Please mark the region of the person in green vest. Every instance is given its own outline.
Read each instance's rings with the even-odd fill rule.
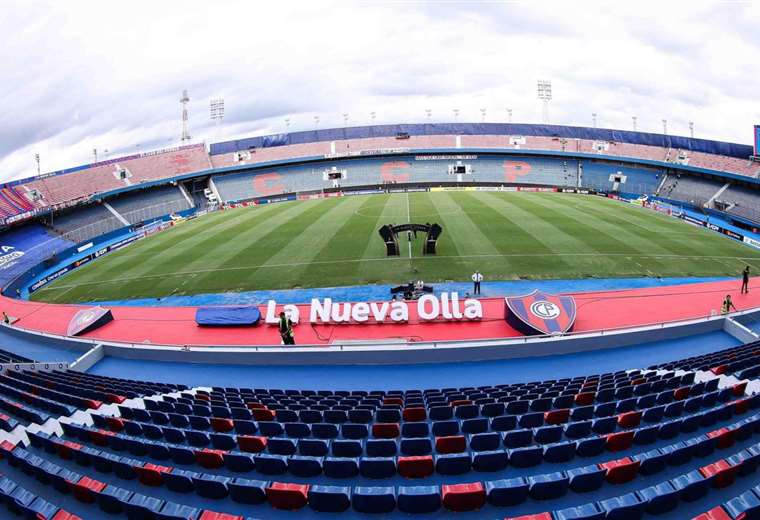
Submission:
[[[292,326],[293,325],[292,321],[288,318],[284,311],[281,311],[279,315],[279,331],[283,344],[288,345],[295,345],[295,344]]]
[[[737,310],[732,301],[730,294],[727,294],[723,302],[721,309],[722,314],[728,314],[732,308],[735,312]]]

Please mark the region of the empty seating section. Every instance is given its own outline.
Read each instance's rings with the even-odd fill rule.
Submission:
[[[636,194],[650,194],[655,192],[660,184],[664,173],[660,170],[640,168],[633,168],[616,165],[612,165],[590,161],[583,161],[582,185],[587,188],[592,188],[599,191],[608,192],[618,192]]]
[[[716,202],[718,201],[732,205],[727,210],[728,213],[749,219],[756,222],[760,222],[760,206],[757,191],[739,186],[732,185],[724,191],[716,198]]]
[[[204,145],[193,145],[187,147],[100,163],[74,172],[33,179],[23,185],[26,190],[35,190],[42,195],[42,199],[36,204],[40,207],[46,207],[67,204],[81,199],[85,199],[94,194],[105,192],[144,182],[168,178],[188,173],[201,171],[211,168],[211,163]]]
[[[681,360],[665,363],[651,367],[651,369],[702,371],[709,371],[716,375],[735,375],[739,380],[755,378],[760,376],[760,342],[755,342],[707,354],[692,357]]]
[[[0,218],[5,218],[10,217],[32,211],[36,208],[28,198],[14,186],[8,186],[6,187],[0,188]]]
[[[0,188],[0,218],[16,215],[36,209],[70,204],[96,194],[150,181],[216,168],[281,160],[385,149],[451,149],[459,146],[469,148],[547,150],[627,157],[647,160],[673,162],[681,151],[667,148],[614,141],[595,141],[587,139],[534,136],[499,135],[410,135],[408,139],[398,139],[394,137],[379,137],[315,142],[259,148],[209,156],[202,144],[167,151],[128,157],[96,164],[71,172],[32,179],[22,184]],[[684,160],[678,161],[692,166],[756,177],[760,174],[760,163],[741,158],[686,151]],[[32,197],[35,192],[42,198]]]
[[[52,230],[71,242],[79,243],[124,227],[124,224],[105,207],[101,204],[97,203],[70,209],[63,214],[58,214],[53,218],[51,226]]]
[[[696,206],[701,206],[707,203],[718,191],[725,183],[683,175],[669,175],[665,180],[659,190],[658,195],[668,199],[686,202]]]
[[[136,224],[145,221],[186,210],[190,208],[190,204],[177,186],[165,186],[136,192],[132,192],[122,196],[106,200],[119,214],[132,224]]]
[[[756,472],[760,459],[760,394],[747,395],[747,383],[727,384],[722,376],[752,377],[760,363],[760,342],[638,370],[514,384],[411,390],[353,391],[214,387],[189,390],[183,386],[118,379],[68,371],[36,372],[11,369],[0,375],[0,429],[7,430],[90,408],[91,423],[72,418],[61,421],[62,435],[26,429],[29,445],[0,442],[0,457],[7,459],[0,494],[9,509],[38,518],[90,518],[102,513],[125,513],[131,518],[244,518],[229,513],[266,517],[268,509],[299,510],[300,515],[331,513],[406,515],[447,511],[489,517],[520,517],[556,520],[586,518],[640,518],[644,513],[684,519],[705,512],[705,518],[753,518],[760,509]]]

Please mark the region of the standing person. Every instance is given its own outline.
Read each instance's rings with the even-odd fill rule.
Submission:
[[[737,310],[732,301],[730,294],[727,294],[723,302],[721,309],[722,314],[728,314],[733,307],[734,312],[735,311]]]
[[[283,344],[288,345],[295,345],[292,327],[292,322],[286,315],[284,311],[281,311],[279,315],[279,330],[280,334]]]
[[[750,266],[746,266],[744,270],[742,272],[742,282],[741,293],[744,294],[749,292],[748,286],[749,280]]]
[[[483,278],[482,274],[478,271],[476,270],[473,274],[471,278],[473,282],[474,286],[473,291],[473,295],[480,295],[481,291],[480,289]]]

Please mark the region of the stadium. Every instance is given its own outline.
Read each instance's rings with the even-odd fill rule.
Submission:
[[[210,98],[213,131],[190,138],[187,90],[181,93],[181,140],[152,139],[154,146],[136,147],[132,136],[153,131],[142,124],[106,125],[116,153],[93,152],[90,163],[64,161],[44,173],[36,153],[37,174],[5,175],[0,194],[0,517],[57,520],[113,518],[180,520],[432,518],[542,520],[751,520],[760,516],[760,124],[740,129],[745,138],[710,139],[669,133],[638,130],[596,124],[550,124],[551,81],[537,80],[543,122],[513,123],[511,107],[503,121],[480,108],[480,123],[453,109],[454,118],[385,117],[361,123],[326,124],[318,80],[310,81],[297,103],[265,110],[286,116],[284,129],[242,124],[237,113],[225,128],[223,98]],[[380,84],[383,74],[393,78],[385,94],[417,79],[396,55],[399,76],[372,68],[372,51],[347,26],[363,65],[337,77],[349,84],[360,71]],[[277,76],[286,64],[310,74],[297,51],[282,61],[273,43],[255,57],[272,53],[275,69],[250,65],[277,88],[304,80]],[[128,80],[134,99],[118,101],[147,120],[154,104],[136,76]],[[85,133],[86,111],[56,122],[69,134]],[[200,52],[191,75],[199,89],[214,73]],[[96,64],[115,90],[119,79],[112,60]],[[265,101],[290,97],[261,83],[254,93]],[[580,79],[585,72],[569,46],[564,57]],[[11,155],[0,138],[0,170],[12,167]],[[578,80],[585,101],[603,91]],[[140,31],[125,12],[123,25],[110,31]],[[625,61],[635,70],[634,55],[622,53],[605,66]],[[148,78],[153,65],[140,57],[139,76]],[[50,116],[30,117],[37,128],[52,125]],[[250,35],[229,18],[225,32]],[[462,16],[463,41],[477,38]],[[225,70],[224,84],[234,83],[240,70]],[[44,140],[15,127],[21,141]],[[327,78],[334,60],[317,59]],[[425,34],[415,7],[408,18]],[[443,90],[423,82],[431,100]],[[178,70],[162,60],[166,80]],[[307,54],[311,60],[322,41],[313,40]],[[315,121],[311,129],[295,122],[298,116]],[[498,8],[478,7],[498,21]],[[217,27],[218,48],[230,54]],[[274,15],[262,6],[257,22]],[[497,60],[483,50],[489,71]],[[351,98],[348,88],[330,94]],[[250,67],[236,54],[235,67]],[[67,140],[54,145],[67,154]]]

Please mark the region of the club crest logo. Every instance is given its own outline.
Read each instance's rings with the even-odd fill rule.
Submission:
[[[572,296],[561,296],[549,294],[536,290],[527,295],[510,297],[505,297],[505,319],[515,329],[527,335],[552,334],[562,334],[571,330],[576,318],[576,304]]]
[[[71,319],[68,326],[67,331],[67,336],[75,336],[95,329],[111,321],[113,317],[110,310],[97,306],[78,311]]]

